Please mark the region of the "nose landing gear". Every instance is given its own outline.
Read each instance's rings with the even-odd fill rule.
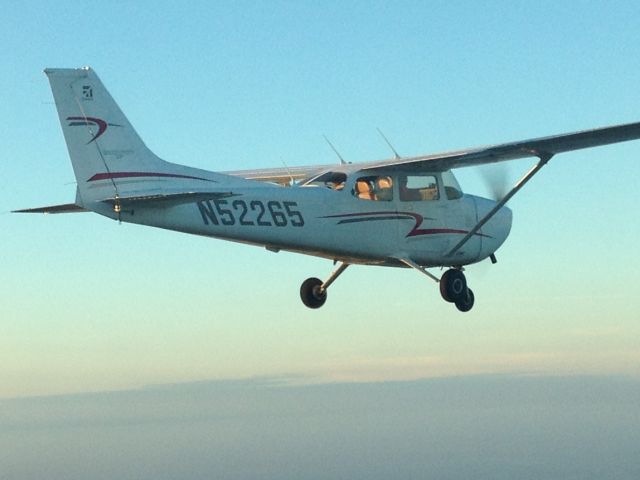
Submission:
[[[462,298],[455,302],[457,309],[462,312],[468,312],[473,307],[475,298],[472,290],[468,288],[466,290],[466,295]]]
[[[467,312],[471,310],[474,304],[474,295],[471,289],[467,285],[466,278],[462,270],[458,268],[452,268],[446,271],[440,279],[430,273],[425,268],[406,258],[402,258],[397,260],[427,276],[433,280],[439,282],[440,292],[443,299],[450,303],[454,303],[459,311],[463,312]]]
[[[465,275],[461,270],[455,269],[450,269],[443,274],[439,282],[440,292],[443,299],[448,302],[454,303],[462,299],[466,296],[467,284]]]
[[[467,280],[462,271],[455,268],[446,271],[440,280],[440,294],[445,301],[455,304],[456,308],[462,312],[467,312],[472,309],[475,298],[472,291],[467,285]]]
[[[461,270],[452,268],[444,273],[439,282],[441,296],[446,302],[454,303],[459,311],[463,312],[467,312],[471,310],[474,304],[475,297],[471,289],[467,285],[466,278],[464,274]]]

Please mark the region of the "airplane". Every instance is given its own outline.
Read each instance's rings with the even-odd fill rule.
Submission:
[[[488,259],[497,262],[495,254],[510,233],[513,212],[504,205],[556,154],[640,138],[640,122],[578,132],[423,156],[401,157],[394,149],[395,158],[368,162],[331,164],[223,172],[213,172],[164,161],[147,148],[92,68],[48,68],[44,71],[49,80],[77,183],[75,202],[68,204],[26,209],[15,212],[40,213],[94,212],[115,220],[249,244],[275,252],[288,251],[330,259],[338,266],[324,281],[311,276],[300,287],[301,301],[312,310],[325,305],[328,288],[351,265],[370,265],[411,268],[438,283],[441,297],[462,312],[470,312],[476,300],[464,274],[464,267]],[[530,170],[499,200],[464,193],[451,170],[525,158],[538,158]],[[440,277],[427,269],[447,269]]]

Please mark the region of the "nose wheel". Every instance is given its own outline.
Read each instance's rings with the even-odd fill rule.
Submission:
[[[472,290],[467,286],[466,277],[460,268],[452,268],[445,272],[440,279],[428,272],[426,268],[421,266],[409,259],[400,257],[399,261],[407,266],[412,268],[439,283],[440,291],[442,298],[449,303],[454,303],[459,311],[463,312],[467,312],[471,310],[474,304],[475,299]]]
[[[466,277],[462,271],[457,269],[450,269],[443,274],[439,282],[440,292],[443,299],[448,302],[455,303],[463,299],[466,295],[467,288]]]
[[[467,288],[466,291],[466,295],[462,298],[455,302],[457,309],[462,312],[466,312],[470,311],[474,304],[474,300],[475,300],[473,292],[471,289]]]
[[[444,273],[439,283],[441,296],[446,302],[454,303],[459,311],[463,312],[467,312],[471,310],[474,304],[475,298],[472,290],[468,288],[465,275],[461,270],[455,269],[451,269]]]

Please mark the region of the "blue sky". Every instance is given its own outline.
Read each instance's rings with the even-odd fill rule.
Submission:
[[[148,145],[166,160],[216,170],[334,162],[335,157],[321,137],[326,134],[349,161],[385,158],[390,153],[374,129],[381,128],[402,154],[409,155],[515,140],[640,120],[640,32],[637,28],[640,8],[636,2],[271,2],[98,2],[5,2],[0,22],[3,65],[0,88],[3,109],[0,218],[0,397],[122,389],[157,383],[290,374],[321,380],[382,380],[480,373],[640,374],[640,328],[638,324],[640,264],[636,251],[640,228],[637,212],[640,141],[557,156],[509,205],[515,212],[512,234],[498,254],[499,264],[471,266],[467,275],[477,297],[474,311],[463,316],[442,301],[434,285],[413,272],[353,267],[332,287],[327,305],[319,311],[307,311],[298,300],[299,282],[310,276],[326,277],[333,267],[326,261],[117,223],[87,214],[42,217],[4,214],[12,209],[68,202],[74,197],[73,175],[43,68],[92,65]],[[465,191],[486,193],[477,170],[456,171]],[[518,161],[508,169],[514,181],[531,163]]]

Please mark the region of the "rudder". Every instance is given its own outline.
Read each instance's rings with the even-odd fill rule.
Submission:
[[[170,170],[171,164],[160,159],[148,149],[128,120],[93,70],[87,66],[79,69],[65,69],[49,68],[44,70],[49,79],[57,110],[77,182],[80,197],[85,202],[118,192],[117,182],[118,174],[122,172],[160,172]],[[91,183],[97,188],[88,189]],[[92,182],[97,179],[110,181]]]

